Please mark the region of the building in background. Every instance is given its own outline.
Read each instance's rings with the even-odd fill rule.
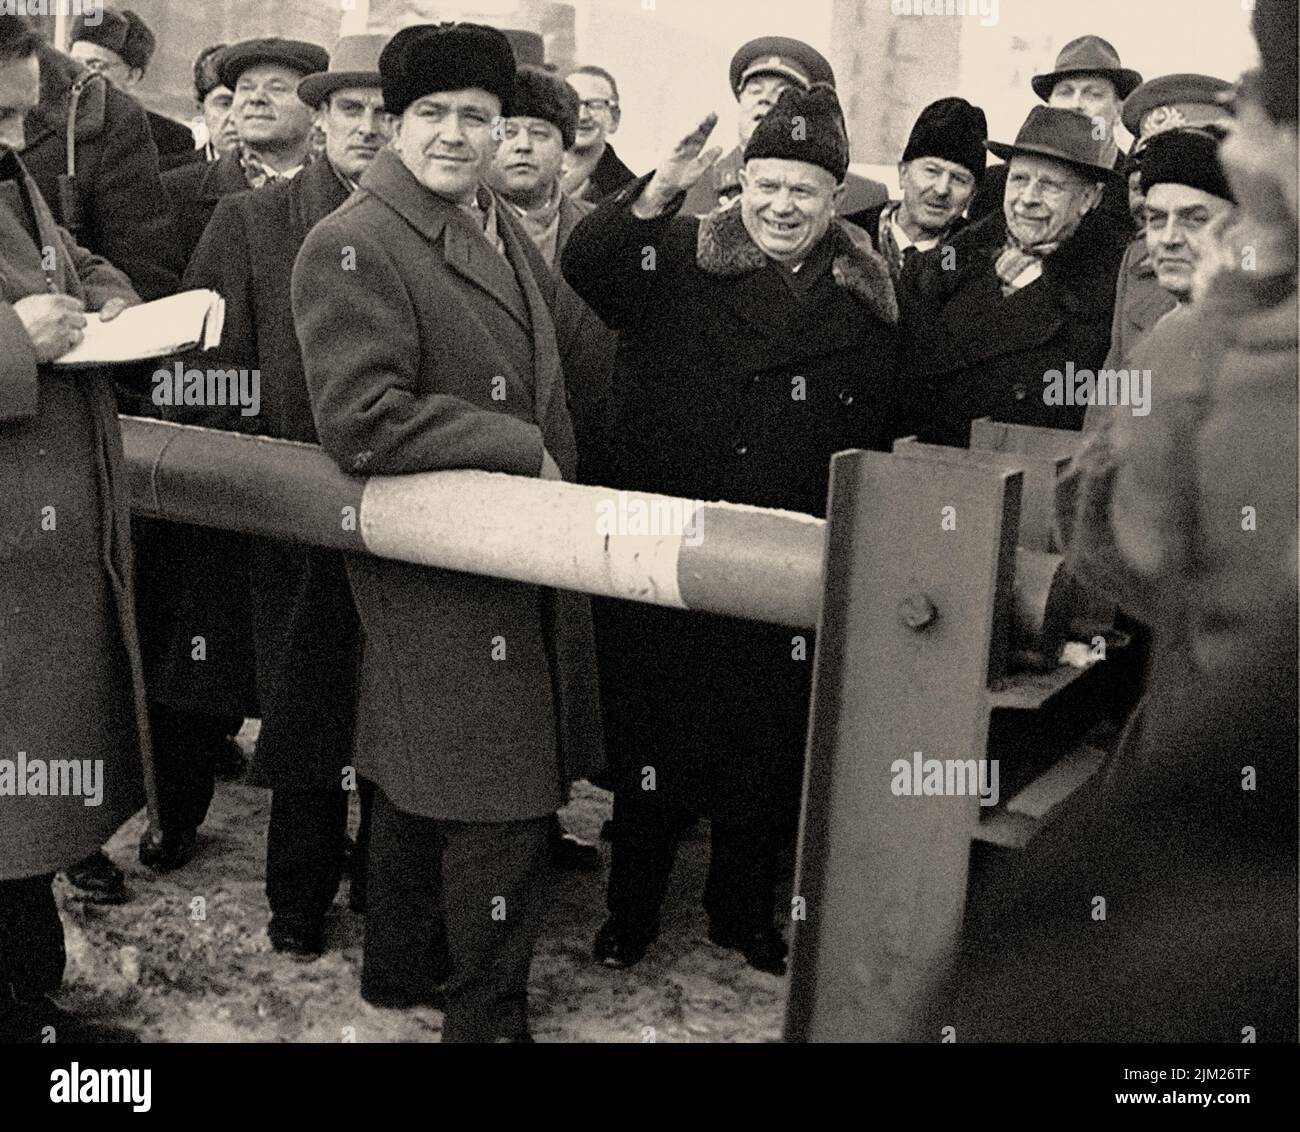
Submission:
[[[191,78],[194,55],[210,43],[274,34],[309,39],[331,49],[340,34],[395,30],[413,23],[464,20],[539,32],[545,40],[547,61],[563,71],[574,63],[597,63],[617,75],[624,114],[616,144],[621,156],[637,171],[647,170],[710,110],[721,115],[714,141],[728,148],[735,143],[735,102],[727,83],[727,64],[738,45],[759,35],[786,35],[804,39],[826,55],[835,67],[855,164],[894,188],[894,168],[918,111],[937,98],[958,94],[985,109],[993,138],[1011,138],[1036,100],[1028,84],[1033,74],[1049,70],[1060,47],[1080,34],[1096,33],[1112,41],[1127,64],[1147,76],[1196,70],[1232,79],[1256,62],[1247,1],[1200,6],[1191,20],[1183,0],[1093,0],[1083,7],[1068,0],[953,2],[954,15],[895,14],[894,9],[947,8],[941,0],[400,0],[126,0],[153,28],[160,44],[140,96],[149,108],[187,122],[193,121]],[[54,17],[42,20],[54,39]]]

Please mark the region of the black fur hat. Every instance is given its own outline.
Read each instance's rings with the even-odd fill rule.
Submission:
[[[986,168],[987,121],[983,110],[960,98],[947,97],[930,104],[922,110],[912,129],[902,160],[906,162],[923,157],[934,157],[953,162],[966,168],[978,182]]]
[[[815,83],[807,92],[795,87],[787,88],[767,115],[756,126],[744,151],[744,159],[773,158],[806,162],[824,168],[842,184],[849,164],[849,148],[842,111],[834,89],[828,83]]]
[[[1147,194],[1154,185],[1165,183],[1183,184],[1235,203],[1235,197],[1218,158],[1218,139],[1211,133],[1199,130],[1178,129],[1165,132],[1153,138],[1143,151],[1140,160],[1142,193]]]
[[[379,64],[386,111],[399,116],[416,100],[432,93],[478,87],[500,98],[502,117],[509,117],[512,113],[516,74],[516,62],[510,42],[502,32],[494,28],[470,23],[443,23],[436,25],[416,25],[399,30],[381,53]]]
[[[155,36],[141,18],[134,11],[103,8],[98,23],[88,24],[83,16],[74,19],[69,42],[85,41],[115,52],[130,68],[147,69],[156,48]]]
[[[537,118],[551,123],[560,130],[565,150],[571,149],[575,141],[579,109],[578,93],[564,79],[541,68],[521,65],[517,74],[512,116]]]

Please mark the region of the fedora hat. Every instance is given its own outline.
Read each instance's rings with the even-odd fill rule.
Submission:
[[[314,109],[318,109],[327,96],[340,89],[346,88],[381,87],[382,81],[378,68],[380,55],[388,39],[387,35],[377,34],[345,36],[339,40],[330,58],[328,69],[308,75],[299,84],[297,91],[300,100]]]
[[[1037,106],[1032,109],[1013,143],[987,142],[988,150],[1007,161],[1017,154],[1047,157],[1064,163],[1101,182],[1116,175],[1113,168],[1105,162],[1103,154],[1105,143],[1094,138],[1091,120],[1073,111],[1045,106]]]
[[[1044,101],[1048,100],[1057,82],[1066,77],[1082,74],[1098,74],[1111,79],[1119,99],[1124,99],[1143,81],[1140,73],[1122,66],[1119,55],[1109,42],[1095,35],[1086,35],[1071,41],[1063,47],[1057,57],[1054,71],[1036,76],[1031,80],[1032,89]]]

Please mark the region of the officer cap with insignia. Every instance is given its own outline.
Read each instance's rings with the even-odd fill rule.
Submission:
[[[1221,96],[1232,88],[1226,80],[1200,74],[1180,73],[1155,78],[1137,87],[1123,103],[1122,120],[1125,128],[1136,138],[1133,154],[1141,152],[1154,136],[1173,129],[1200,128],[1226,122],[1230,116],[1227,107],[1222,104]]]
[[[769,36],[751,40],[740,48],[733,57],[730,67],[730,80],[733,93],[738,99],[744,84],[754,75],[773,74],[787,78],[806,91],[819,82],[835,86],[834,73],[830,63],[816,49],[801,41],[789,37]]]

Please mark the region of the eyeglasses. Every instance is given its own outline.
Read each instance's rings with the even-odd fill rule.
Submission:
[[[612,99],[598,98],[586,99],[580,101],[580,107],[590,113],[599,113],[608,111],[618,107],[618,102]]]
[[[1052,178],[1039,176],[1031,179],[1026,173],[1016,173],[1008,175],[1006,185],[1017,195],[1024,195],[1032,185],[1036,185],[1043,200],[1049,204],[1055,204],[1068,192],[1077,192],[1083,188],[1083,183],[1076,180],[1057,180]]]

